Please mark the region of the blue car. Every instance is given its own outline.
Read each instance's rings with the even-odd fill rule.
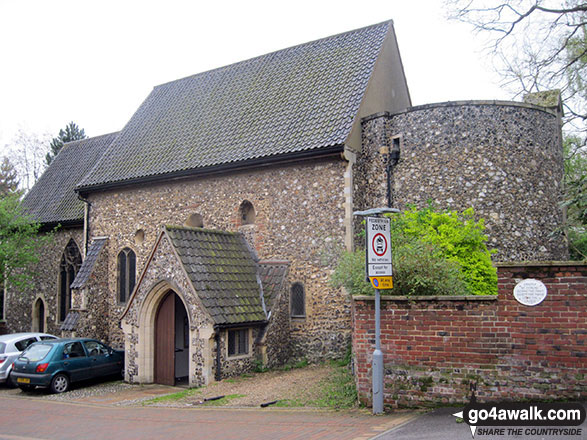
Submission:
[[[104,376],[113,376],[124,377],[124,351],[116,350],[96,340],[83,338],[75,338],[73,339],[61,339],[38,342],[31,345],[21,354],[13,364],[12,377],[15,383],[23,390],[30,390],[36,387],[43,387],[48,388],[55,393],[63,393],[70,388],[71,383]]]

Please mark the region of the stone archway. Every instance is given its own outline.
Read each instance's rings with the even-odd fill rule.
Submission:
[[[167,299],[172,298],[172,302],[166,306],[174,309],[173,316],[175,317],[176,304],[182,318],[181,323],[183,329],[189,333],[187,335],[181,334],[181,343],[186,336],[188,343],[183,345],[186,352],[182,359],[182,372],[187,369],[186,378],[189,384],[189,372],[194,371],[192,363],[192,346],[189,342],[193,336],[190,330],[190,317],[179,289],[165,280],[155,285],[146,297],[138,313],[137,378],[140,383],[152,383],[157,381],[156,368],[156,362],[161,360],[156,350],[158,334],[157,326],[159,315]],[[176,333],[175,328],[169,330],[175,339]],[[183,316],[188,320],[184,328]],[[173,374],[176,372],[174,361]]]

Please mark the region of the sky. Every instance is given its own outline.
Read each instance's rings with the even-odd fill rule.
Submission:
[[[510,99],[509,94],[502,90],[488,58],[482,51],[483,44],[466,25],[446,20],[442,0],[333,1],[327,0],[270,1],[122,0],[0,0],[0,156],[8,155],[17,131],[54,136],[72,120],[91,137],[120,130],[156,85],[295,45],[388,20],[393,20],[413,105],[455,100],[482,99]]]

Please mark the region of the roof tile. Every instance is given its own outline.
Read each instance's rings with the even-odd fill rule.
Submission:
[[[340,146],[346,141],[359,108],[376,60],[391,25],[390,21],[289,48],[157,86],[153,90],[92,170],[78,186],[83,189],[189,172],[203,168],[236,163],[285,154]]]

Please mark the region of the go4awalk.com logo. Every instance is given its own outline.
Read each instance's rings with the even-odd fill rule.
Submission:
[[[477,403],[473,392],[470,403],[460,412],[453,414],[469,425],[473,439],[476,435],[488,435],[494,438],[501,436],[518,436],[526,438],[550,436],[559,436],[563,438],[582,438],[586,434],[585,429],[580,427],[585,422],[586,416],[585,407],[580,403],[549,403],[527,402],[514,403],[510,402],[502,403]]]

